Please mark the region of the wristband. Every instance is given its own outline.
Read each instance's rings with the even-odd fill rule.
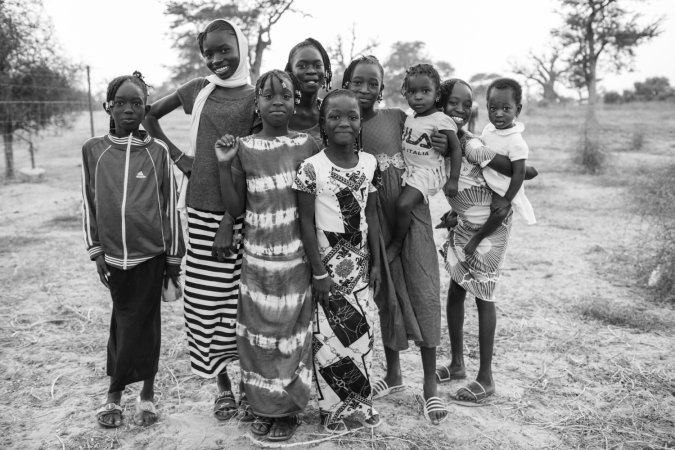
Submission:
[[[182,152],[181,153],[174,161],[173,159],[174,164],[178,164],[176,163],[186,154]]]
[[[328,272],[327,272],[322,275],[320,275],[318,276],[313,274],[312,277],[316,280],[321,280],[327,278],[329,276]]]

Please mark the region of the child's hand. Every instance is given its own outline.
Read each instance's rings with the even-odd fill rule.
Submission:
[[[212,256],[222,263],[226,257],[230,257],[236,251],[236,247],[233,243],[233,231],[232,227],[233,225],[226,215],[221,222],[214,238],[214,243],[212,249]]]
[[[451,210],[444,214],[441,218],[441,222],[434,228],[439,229],[447,229],[454,228],[458,222],[457,217],[457,213]]]
[[[508,214],[508,213],[512,206],[510,202],[506,199],[496,194],[494,194],[493,200],[491,204],[491,212],[497,214],[501,213]]]
[[[449,179],[443,188],[443,190],[446,196],[451,198],[456,196],[457,194],[458,196],[458,181],[456,180]]]
[[[215,147],[215,151],[217,159],[219,163],[225,163],[232,162],[237,155],[239,147],[240,139],[239,137],[235,137],[231,135],[225,135],[216,142]]]
[[[185,154],[175,165],[189,178],[191,175],[193,165],[194,161],[194,156],[192,156]]]
[[[538,172],[534,167],[530,166],[526,166],[525,180],[530,180],[534,178],[538,175]]]
[[[441,154],[445,156],[448,152],[449,148],[447,136],[443,134],[438,131],[437,127],[434,127],[432,132],[431,137],[433,148]]]
[[[110,274],[109,270],[105,261],[106,260],[103,254],[95,258],[96,268],[98,273],[101,281],[104,286],[109,289],[109,285],[108,281]]]
[[[381,284],[381,267],[378,265],[373,265],[370,271],[370,277],[369,286],[372,291],[373,298],[378,294]]]
[[[169,278],[172,282],[175,288],[179,287],[178,286],[180,274],[180,265],[167,265],[165,270],[164,283],[164,289],[168,289]]]
[[[325,308],[328,308],[330,294],[334,292],[335,286],[330,276],[329,276],[322,279],[318,280],[314,278],[312,279],[314,298],[317,303],[321,302]]]

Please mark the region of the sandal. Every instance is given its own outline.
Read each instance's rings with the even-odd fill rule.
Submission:
[[[374,412],[374,414],[369,418],[362,421],[361,423],[364,427],[372,429],[379,427],[382,423],[382,421],[378,413]]]
[[[119,428],[122,424],[122,416],[123,410],[121,406],[113,402],[110,402],[99,407],[99,408],[96,412],[96,417],[99,424],[107,428]],[[118,414],[120,418],[120,423],[118,426],[114,423],[109,423],[102,421],[102,418],[114,414]]]
[[[447,381],[456,380],[466,379],[466,374],[462,375],[458,375],[451,372],[449,366],[443,364],[436,368],[436,378],[439,383],[442,383]]]
[[[140,395],[136,399],[136,410],[134,416],[134,424],[141,426],[148,426],[153,424],[157,421],[158,417],[157,410],[154,403],[149,400],[141,400]],[[136,417],[140,415],[141,412],[148,412],[154,416],[149,422],[146,420],[139,423],[136,421]]]
[[[453,402],[459,405],[468,406],[478,406],[485,402],[488,397],[492,396],[495,392],[488,393],[483,386],[478,381],[474,380],[457,390],[454,396],[450,395]],[[473,398],[472,400],[468,400],[460,399],[458,395],[462,392],[466,392],[470,394]],[[479,387],[481,391],[477,393],[473,392],[469,387],[475,385]]]
[[[299,417],[296,415],[292,416],[289,416],[276,419],[267,437],[268,440],[277,442],[290,440],[293,436],[300,424]],[[280,430],[284,433],[280,436],[271,436],[272,432],[276,430]]]
[[[372,386],[373,393],[372,400],[379,399],[391,394],[402,391],[406,388],[405,384],[389,387],[385,380],[381,378],[377,378]]]
[[[434,412],[445,411],[447,412],[447,409],[443,401],[438,397],[431,397],[425,401],[423,394],[417,394],[415,398],[417,401],[419,406],[422,406],[425,419],[431,424],[434,425],[431,419],[429,414]],[[439,419],[439,425],[445,421],[450,417],[447,413],[443,418]]]
[[[240,400],[238,406],[238,415],[240,416],[239,421],[243,423],[247,423],[255,421],[255,416],[254,416],[250,407],[250,404],[244,392],[240,397]]]
[[[251,432],[258,436],[263,436],[267,435],[275,422],[274,418],[269,417],[257,416],[252,413],[253,417],[253,422],[251,426]]]
[[[323,424],[323,428],[327,433],[332,435],[337,434],[341,434],[349,431],[347,426],[344,421],[341,419],[331,424]]]
[[[213,413],[215,417],[219,420],[229,420],[237,415],[238,411],[236,402],[232,391],[223,391],[216,396],[214,403],[214,409]]]

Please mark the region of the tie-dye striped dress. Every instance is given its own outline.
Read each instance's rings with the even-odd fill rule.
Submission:
[[[250,136],[242,139],[237,157],[232,166],[233,176],[245,176],[247,186],[244,251],[237,319],[237,344],[244,388],[254,414],[270,417],[282,417],[296,414],[305,409],[309,398],[312,374],[312,321],[311,270],[302,245],[296,193],[292,188],[299,165],[307,158],[318,152],[317,144],[308,134],[292,133],[286,136],[273,138]]]

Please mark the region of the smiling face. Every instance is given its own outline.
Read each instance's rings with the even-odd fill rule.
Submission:
[[[461,82],[456,82],[453,87],[452,91],[444,107],[444,113],[450,117],[457,125],[459,129],[467,122],[470,117],[473,100],[472,92],[470,88]]]
[[[513,92],[510,88],[499,89],[493,88],[490,92],[489,98],[487,102],[488,116],[491,123],[498,129],[507,129],[514,126],[514,121],[519,115],[523,106],[515,103]]]
[[[440,94],[433,81],[429,76],[423,75],[416,75],[409,78],[405,93],[405,96],[409,106],[414,110],[417,115],[423,116],[436,111],[436,102],[438,101]]]
[[[369,63],[360,63],[354,69],[353,75],[349,81],[348,89],[356,95],[363,110],[372,109],[377,99],[383,88],[382,73],[377,65]]]
[[[294,104],[293,85],[290,79],[286,78],[282,78],[283,84],[274,74],[265,81],[265,84],[262,88],[262,94],[258,95],[257,100],[261,118],[264,126],[268,124],[274,127],[279,127],[288,124],[294,109]]]
[[[118,88],[113,99],[109,105],[110,110],[109,112],[115,124],[115,134],[124,136],[137,131],[146,114],[149,110],[151,106],[145,104],[143,90],[132,81],[124,81]]]
[[[303,83],[303,88],[302,93],[306,93],[310,95],[316,93],[320,90],[325,78],[325,69],[320,52],[314,46],[307,46],[299,49],[294,53],[291,62],[292,73]]]
[[[221,79],[228,79],[234,74],[239,65],[240,59],[237,37],[223,30],[216,30],[207,33],[204,39],[203,46],[203,56],[208,68]]]
[[[354,98],[345,95],[341,95],[329,100],[329,104],[326,109],[325,116],[321,120],[329,142],[342,146],[349,146],[353,144],[356,139],[361,128],[361,121],[360,106]]]

